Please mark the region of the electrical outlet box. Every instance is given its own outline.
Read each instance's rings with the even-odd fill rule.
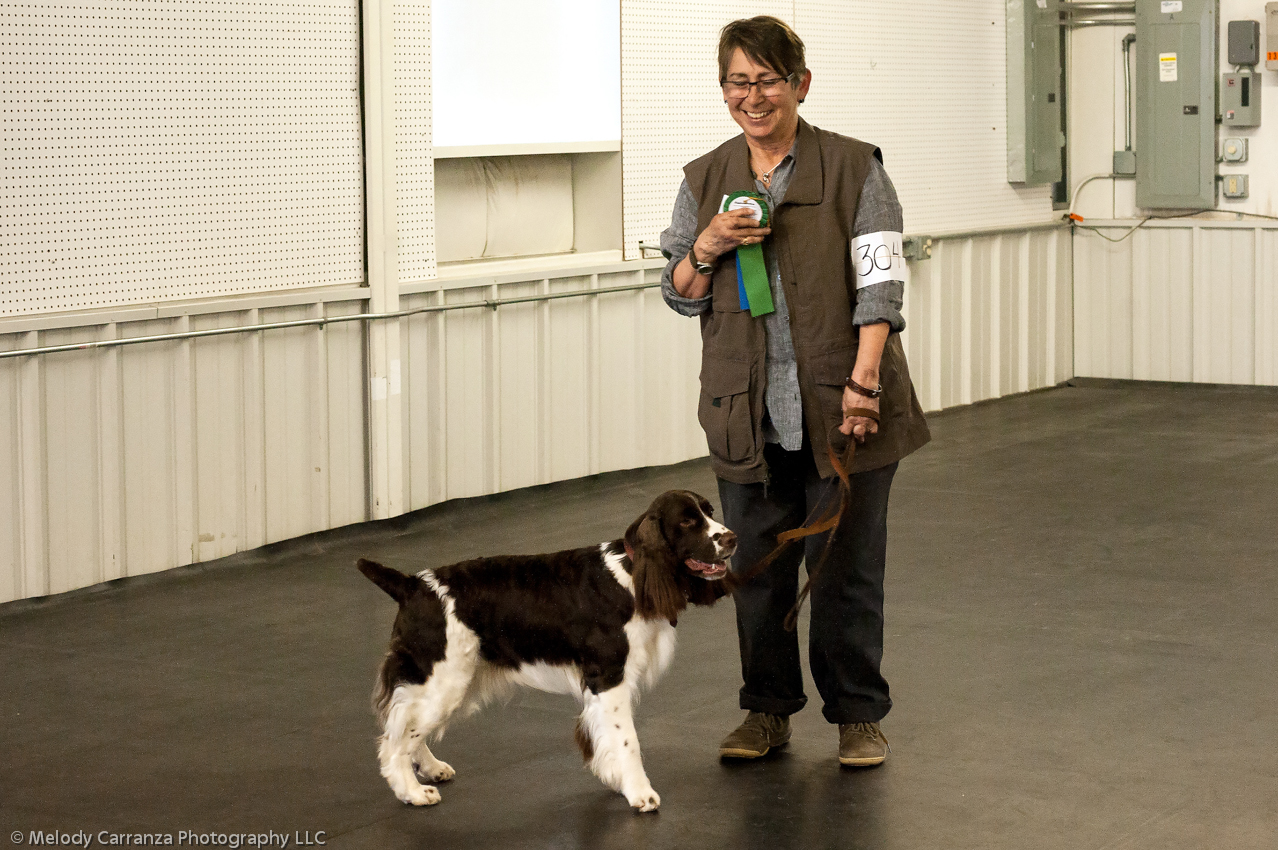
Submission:
[[[1261,76],[1248,71],[1223,74],[1220,91],[1222,123],[1226,126],[1237,127],[1256,127],[1261,125],[1261,94],[1263,89]]]
[[[1249,140],[1246,138],[1226,138],[1223,143],[1222,148],[1222,161],[1230,163],[1243,163],[1248,161],[1249,153]]]
[[[1227,38],[1228,47],[1227,52],[1228,63],[1237,66],[1254,66],[1260,63],[1260,27],[1259,22],[1251,20],[1235,20],[1228,23]]]
[[[1218,48],[1219,36],[1216,0],[1136,0],[1135,135],[1141,156],[1136,178],[1136,204],[1143,209],[1202,209],[1216,206]]]
[[[1007,52],[1007,99],[1008,181],[1017,184],[1042,185],[1060,181],[1062,177],[1062,149],[1065,143],[1062,127],[1060,25],[1061,0],[1007,0],[1006,48]]]
[[[1236,174],[1223,175],[1222,181],[1223,187],[1222,195],[1228,199],[1239,200],[1248,198],[1249,194],[1249,182],[1248,175]]]
[[[1136,155],[1134,151],[1128,150],[1114,151],[1112,173],[1116,175],[1131,176],[1136,174]]]
[[[932,258],[933,238],[926,236],[911,236],[904,239],[902,252],[905,259],[909,261],[923,261]]]
[[[1271,70],[1278,70],[1278,2],[1268,2],[1266,6],[1266,69]]]

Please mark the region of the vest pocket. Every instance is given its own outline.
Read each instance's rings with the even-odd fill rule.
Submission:
[[[851,373],[856,357],[856,348],[836,351],[813,357],[808,362],[823,418],[823,431],[822,435],[810,434],[812,440],[824,443],[828,438],[837,454],[842,454],[850,438],[835,429],[843,423],[842,402],[846,379]]]
[[[731,361],[703,355],[701,375],[701,391],[698,409],[698,419],[707,437],[708,448],[713,455],[727,461],[737,462],[749,460],[755,454],[755,430],[749,395],[751,369],[748,362]]]

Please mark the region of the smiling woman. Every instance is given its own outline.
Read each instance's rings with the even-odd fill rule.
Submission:
[[[687,165],[662,246],[670,260],[662,281],[666,302],[679,313],[701,317],[703,348],[699,418],[707,437],[726,521],[741,540],[733,570],[747,575],[774,550],[778,534],[792,530],[824,503],[838,453],[850,470],[853,499],[834,531],[807,537],[806,551],[786,550],[735,591],[744,682],[739,704],[751,714],[720,746],[721,757],[756,758],[790,740],[789,716],[805,705],[796,634],[785,627],[786,615],[796,600],[799,561],[823,572],[813,585],[809,661],[829,722],[839,724],[839,760],[846,766],[882,764],[889,750],[878,724],[891,708],[887,682],[879,672],[883,651],[883,592],[888,494],[899,460],[929,440],[900,343],[903,264],[900,253],[901,208],[877,147],[808,125],[798,114],[814,78],[805,65],[803,41],[777,18],[763,16],[729,23],[721,32],[718,55],[723,101],[743,133]],[[852,248],[863,243],[879,264],[857,264]]]

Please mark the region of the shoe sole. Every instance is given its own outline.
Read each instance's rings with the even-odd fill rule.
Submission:
[[[840,765],[852,767],[871,767],[883,764],[887,760],[885,755],[880,757],[858,758],[839,758]]]
[[[762,751],[749,750],[737,748],[720,748],[719,753],[721,758],[748,759],[753,759],[763,757],[774,748],[785,746],[789,740],[777,744],[772,747],[766,748]]]

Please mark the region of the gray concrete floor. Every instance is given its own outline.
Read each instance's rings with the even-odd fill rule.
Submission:
[[[884,724],[894,753],[879,770],[839,770],[833,732],[814,703],[796,717],[794,742],[772,758],[739,766],[719,763],[716,742],[740,719],[732,603],[685,615],[674,667],[639,706],[638,723],[648,772],[664,801],[659,814],[639,816],[582,769],[572,741],[574,702],[532,692],[453,727],[435,752],[459,769],[436,808],[413,809],[396,802],[377,772],[368,695],[394,612],[393,604],[351,567],[360,554],[410,569],[486,554],[546,551],[615,537],[657,492],[677,485],[718,497],[706,462],[603,476],[431,509],[406,519],[327,533],[158,577],[127,581],[51,600],[0,606],[0,843],[31,832],[224,833],[273,831],[339,848],[1098,848],[1270,848],[1278,846],[1278,534],[1278,394],[1264,390],[1093,383],[1009,399],[933,416],[934,443],[902,464],[892,496],[885,668],[897,706]]]

